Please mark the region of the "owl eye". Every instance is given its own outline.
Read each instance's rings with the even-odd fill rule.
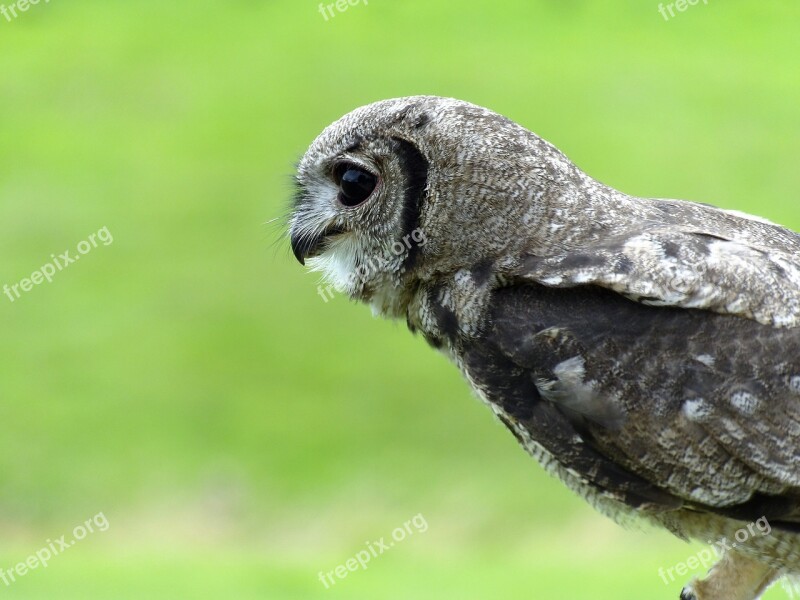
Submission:
[[[348,207],[354,207],[361,204],[368,199],[374,190],[377,184],[377,177],[371,173],[358,166],[348,163],[344,163],[335,168],[335,177],[340,190],[339,197],[339,201],[344,205]]]

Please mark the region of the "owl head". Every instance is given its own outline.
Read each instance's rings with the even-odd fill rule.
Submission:
[[[427,278],[443,276],[479,264],[495,266],[514,255],[542,229],[542,239],[547,238],[546,211],[547,197],[582,175],[555,147],[508,119],[479,106],[448,98],[417,96],[382,101],[356,109],[327,127],[313,142],[299,163],[290,229],[291,246],[297,259],[354,299],[370,302],[377,313],[401,313],[417,285]],[[527,233],[521,237],[519,227],[524,227]]]

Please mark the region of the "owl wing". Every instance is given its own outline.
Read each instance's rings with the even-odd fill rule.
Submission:
[[[499,411],[503,420],[529,449],[541,449],[545,462],[553,461],[605,495],[642,509],[669,510],[684,506],[737,518],[755,519],[765,515],[786,527],[800,529],[800,329],[776,329],[754,321],[702,311],[649,307],[593,285],[562,289],[522,283],[497,290],[492,298],[487,326],[479,338],[464,349],[463,366],[471,382]]]
[[[733,314],[776,326],[800,326],[800,235],[775,226],[777,234],[772,240],[749,234],[746,226],[736,235],[725,234],[714,228],[685,227],[651,228],[611,238],[584,248],[543,257],[532,254],[523,257],[511,274],[516,278],[553,287],[567,287],[589,284],[610,289],[636,301],[649,305],[704,309],[723,314]],[[778,237],[788,243],[778,244]]]

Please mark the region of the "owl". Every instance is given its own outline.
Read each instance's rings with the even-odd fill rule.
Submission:
[[[516,123],[485,108],[454,99],[418,96],[382,101],[356,109],[324,129],[299,162],[289,233],[294,256],[351,298],[369,304],[376,315],[399,320],[454,362],[474,391],[534,459],[602,513],[624,525],[638,521],[663,527],[682,539],[711,543],[719,559],[704,579],[689,581],[680,594],[684,600],[753,600],[782,575],[800,575],[800,235],[761,218],[687,201],[637,198],[618,191],[585,174],[554,146]],[[676,573],[661,569],[665,583]]]

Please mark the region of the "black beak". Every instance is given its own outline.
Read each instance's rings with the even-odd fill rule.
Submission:
[[[345,231],[338,227],[331,227],[314,236],[300,236],[296,234],[291,234],[291,245],[294,255],[300,264],[305,265],[305,259],[319,254],[324,248],[324,246],[330,236],[341,234]]]
[[[312,238],[305,236],[302,238],[294,234],[291,237],[291,246],[295,257],[301,265],[305,265],[305,258],[319,246],[320,242],[320,236],[316,236]]]

